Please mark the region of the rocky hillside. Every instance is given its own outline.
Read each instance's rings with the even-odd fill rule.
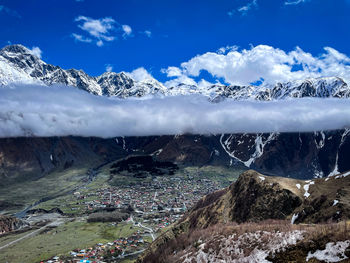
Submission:
[[[288,224],[307,223],[323,223],[331,221],[335,222],[343,220],[348,220],[350,217],[350,172],[339,175],[326,178],[305,181],[281,177],[272,177],[263,175],[252,170],[249,170],[241,175],[237,181],[228,188],[215,192],[204,197],[175,225],[165,233],[161,234],[144,255],[139,260],[139,262],[150,262],[149,259],[154,257],[161,250],[167,249],[168,244],[175,245],[171,242],[186,233],[188,233],[187,238],[200,229],[211,229],[217,226],[226,226],[236,223],[256,222],[258,224],[267,220],[287,220]],[[262,228],[259,230],[267,230]]]
[[[52,137],[48,138],[4,138],[0,139],[0,186],[5,188],[7,184],[18,183],[27,180],[35,180],[54,171],[68,169],[68,168],[81,166],[88,167],[95,167],[107,162],[121,158],[127,155],[126,151],[121,147],[116,144],[114,139],[85,138],[79,137]]]
[[[237,181],[228,188],[204,197],[192,210],[184,220],[189,222],[191,228],[206,227],[219,223],[234,222],[241,223],[251,221],[259,222],[268,219],[289,219],[294,223],[317,223],[330,221],[345,220],[350,218],[350,177],[350,173],[347,173],[322,179],[309,180],[305,181],[281,177],[277,177],[265,176],[252,170],[249,170],[241,175]]]
[[[20,219],[14,217],[2,215],[0,215],[0,235],[5,233],[13,231],[21,228],[27,225]]]

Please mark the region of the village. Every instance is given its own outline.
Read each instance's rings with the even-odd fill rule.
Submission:
[[[143,252],[149,243],[150,242],[145,241],[142,236],[144,233],[138,231],[127,238],[120,238],[110,242],[104,243],[97,243],[95,246],[84,249],[75,249],[70,252],[69,255],[59,256],[54,256],[49,260],[39,262],[42,263],[67,262],[71,263],[80,262],[88,263],[107,262],[113,262],[120,261],[125,258],[133,256]]]
[[[187,209],[192,207],[200,198],[207,194],[227,186],[216,181],[205,178],[195,177],[186,174],[182,176],[161,176],[153,177],[151,181],[117,187],[113,186],[98,189],[93,192],[84,193],[78,192],[73,193],[76,202],[82,211],[88,213],[96,210],[110,208],[108,209],[132,210],[135,221],[144,223],[151,227],[156,232],[160,229],[168,226],[173,223],[182,216]],[[71,209],[77,209],[77,205]]]
[[[188,173],[171,176],[155,176],[150,180],[135,184],[131,184],[120,186],[111,186],[98,188],[93,191],[86,191],[74,192],[71,197],[74,201],[74,206],[70,208],[73,212],[78,209],[82,213],[88,214],[97,211],[105,210],[130,211],[130,216],[122,223],[127,223],[139,229],[128,237],[110,241],[104,244],[99,243],[92,247],[75,249],[69,254],[63,257],[56,256],[44,262],[121,262],[126,258],[133,258],[146,249],[149,243],[153,241],[161,232],[176,221],[201,198],[207,194],[222,188],[229,184],[215,180],[211,180],[204,176],[194,176]],[[116,225],[119,223],[111,223]]]

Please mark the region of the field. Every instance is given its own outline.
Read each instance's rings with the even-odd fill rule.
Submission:
[[[28,181],[12,185],[6,187],[6,191],[0,191],[0,200],[6,201],[10,203],[19,204],[24,207],[30,205],[43,198],[53,198],[67,194],[83,183],[82,181],[86,176],[87,168],[78,168],[59,172],[55,172],[39,179],[34,181]],[[12,212],[10,207],[6,212]]]

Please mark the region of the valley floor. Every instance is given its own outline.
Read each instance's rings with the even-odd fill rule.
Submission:
[[[0,262],[36,262],[60,259],[78,261],[83,259],[96,260],[102,257],[114,257],[116,262],[127,262],[132,261],[165,229],[177,220],[203,196],[213,191],[228,186],[243,171],[224,168],[210,167],[182,167],[172,176],[150,176],[142,179],[124,175],[115,175],[111,178],[109,172],[109,165],[100,169],[92,180],[86,180],[87,169],[76,171],[70,171],[57,177],[52,175],[52,183],[55,177],[58,182],[57,188],[50,184],[46,191],[52,197],[37,203],[33,206],[34,198],[26,200],[25,205],[30,207],[32,211],[22,210],[23,219],[31,225],[26,228],[0,236]],[[128,219],[118,223],[108,222],[93,222],[89,221],[89,215],[96,211],[103,211],[107,209],[115,209],[122,211],[131,209]],[[31,192],[35,190],[35,184],[31,184],[32,188],[20,193],[25,200],[25,195],[31,196]],[[68,184],[67,190],[58,194],[62,185],[68,179],[74,182]],[[9,201],[18,203],[22,200],[10,193]],[[39,187],[51,180],[48,176],[37,183]],[[42,198],[39,193],[35,193],[33,197]],[[56,195],[52,194],[57,191]]]

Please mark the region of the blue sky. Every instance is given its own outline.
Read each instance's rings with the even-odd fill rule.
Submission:
[[[139,67],[143,67],[157,79],[165,81],[168,76],[160,71],[170,66],[180,67],[181,63],[186,62],[197,55],[217,51],[220,47],[237,46],[233,49],[250,49],[261,44],[280,49],[286,52],[293,51],[298,46],[305,52],[309,52],[316,58],[322,57],[325,52],[323,47],[330,47],[344,54],[350,54],[350,24],[349,20],[350,2],[346,0],[204,0],[150,0],[146,1],[136,0],[21,0],[0,0],[0,42],[2,46],[12,43],[20,43],[28,47],[39,46],[44,61],[66,68],[82,69],[92,75],[98,75],[104,72],[109,65],[115,72],[125,71],[129,72]],[[191,74],[196,80],[202,76],[212,80],[211,74],[216,74],[219,79],[228,82],[229,78],[207,69],[209,73]],[[349,61],[342,59],[342,63],[348,65]]]

